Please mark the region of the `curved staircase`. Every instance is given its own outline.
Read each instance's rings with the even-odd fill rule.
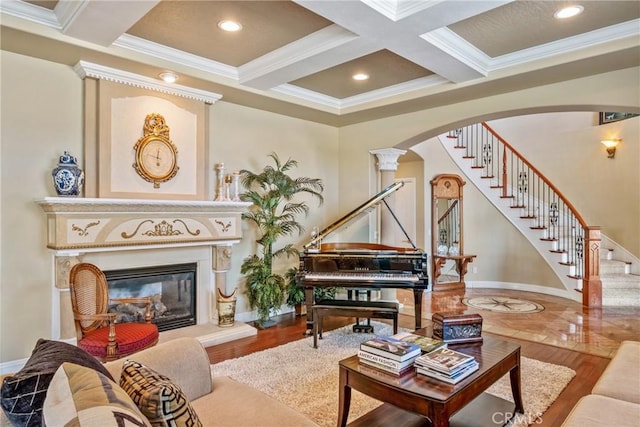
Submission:
[[[581,302],[587,307],[611,306],[640,306],[640,275],[629,274],[629,263],[612,260],[612,251],[600,249],[600,228],[587,225],[569,201],[532,165],[501,137],[484,122],[451,131],[438,137],[443,147],[468,178],[485,196],[533,245],[564,284],[567,297]]]

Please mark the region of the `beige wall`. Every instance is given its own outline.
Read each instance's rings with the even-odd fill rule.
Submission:
[[[0,193],[2,249],[1,255],[0,363],[27,357],[37,339],[51,337],[52,263],[50,254],[45,248],[45,226],[43,213],[32,200],[55,194],[50,175],[59,155],[66,149],[82,159],[82,101],[82,82],[70,67],[2,51],[1,78],[1,159],[2,181]],[[637,85],[638,70],[634,69],[526,91],[345,127],[339,129],[226,103],[221,101],[210,107],[210,182],[214,183],[213,163],[224,162],[228,171],[244,168],[259,169],[268,161],[267,154],[274,150],[283,158],[291,156],[300,162],[299,175],[322,178],[326,183],[325,205],[319,209],[313,206],[311,216],[304,221],[306,228],[327,225],[367,198],[375,188],[375,164],[368,150],[406,144],[410,146],[428,139],[423,135],[453,123],[495,112],[556,104],[597,106],[607,99],[614,105],[638,106]],[[506,252],[527,251],[515,235],[506,243],[487,245],[480,235],[466,241],[483,259],[498,258]],[[239,266],[242,259],[254,251],[250,234],[245,223],[246,239],[234,248],[233,267],[229,279],[230,286],[241,285]],[[509,228],[496,222],[497,214],[483,208],[477,216],[480,228],[511,236]],[[447,163],[435,149],[425,154],[424,189],[432,175]],[[499,276],[506,280],[518,280],[517,272],[501,272],[499,266],[476,264],[480,266],[478,275]],[[536,275],[536,263],[527,259],[524,270],[535,283],[552,281],[544,273]],[[465,187],[465,196],[470,203],[480,206],[481,196],[474,196],[474,190]],[[247,312],[246,302],[242,299],[238,305],[239,313]],[[309,236],[296,237],[294,241],[305,242]],[[465,222],[467,229],[477,226]]]
[[[1,100],[2,126],[1,130],[2,148],[1,156],[2,168],[2,228],[3,250],[1,254],[2,272],[1,282],[2,304],[0,308],[0,327],[2,334],[0,345],[0,360],[5,361],[28,356],[38,338],[49,338],[51,334],[52,264],[46,245],[45,217],[40,207],[33,202],[37,198],[56,195],[50,174],[65,149],[82,158],[82,83],[72,68],[2,51]]]
[[[227,103],[221,101],[211,107],[211,121],[210,138],[211,144],[210,161],[212,165],[223,162],[227,171],[246,169],[259,172],[267,164],[274,165],[268,154],[275,151],[283,162],[290,157],[298,161],[298,168],[291,170],[291,176],[303,176],[322,179],[325,186],[323,206],[319,207],[316,201],[310,198],[306,199],[311,209],[308,217],[301,221],[305,228],[305,234],[283,241],[282,244],[291,242],[300,247],[311,238],[309,233],[314,226],[322,227],[333,221],[337,214],[338,186],[338,174],[335,159],[338,154],[337,129],[327,126]],[[244,281],[239,272],[242,259],[256,251],[254,229],[245,221],[243,225],[244,240],[234,247],[233,266],[229,274],[229,284],[244,290]],[[283,259],[274,267],[282,272],[292,265],[297,266],[297,259]],[[238,313],[250,311],[245,297],[241,297],[236,308]]]

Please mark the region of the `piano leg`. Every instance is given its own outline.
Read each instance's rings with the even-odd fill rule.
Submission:
[[[421,319],[422,309],[423,289],[413,289],[414,297],[414,305],[415,327],[416,330],[421,329]]]
[[[313,331],[314,325],[315,320],[313,316],[314,291],[313,286],[309,288],[305,288],[305,303],[307,308],[306,319],[306,329],[303,336],[309,336],[313,335]]]

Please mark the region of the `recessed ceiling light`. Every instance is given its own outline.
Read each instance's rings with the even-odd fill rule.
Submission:
[[[177,81],[178,77],[175,73],[169,72],[162,72],[164,73],[160,73],[159,76],[164,82],[169,83],[173,83]]]
[[[240,30],[242,29],[242,25],[234,21],[230,20],[223,20],[217,23],[219,28],[225,31],[231,32],[235,32]]]
[[[352,77],[354,80],[361,81],[369,79],[369,75],[364,73],[356,73],[358,74],[354,74]]]
[[[554,13],[554,17],[557,19],[564,19],[572,17],[577,15],[583,12],[584,9],[583,6],[578,5],[575,5],[571,6],[565,7],[559,10]]]

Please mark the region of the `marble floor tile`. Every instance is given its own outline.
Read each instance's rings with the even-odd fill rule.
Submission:
[[[426,293],[423,302],[423,319],[430,320],[434,312],[455,312],[478,313],[483,317],[483,331],[556,346],[610,358],[623,340],[633,340],[640,341],[640,307],[607,307],[600,309],[587,309],[577,302],[562,298],[538,293],[510,290],[481,288],[449,292]],[[545,310],[535,313],[499,313],[467,306],[462,302],[462,298],[471,298],[480,296],[497,296],[524,299],[543,305]],[[412,302],[404,307],[402,311],[413,315],[412,291],[398,290],[398,300]]]

